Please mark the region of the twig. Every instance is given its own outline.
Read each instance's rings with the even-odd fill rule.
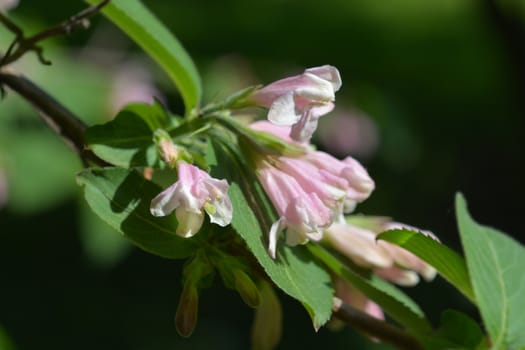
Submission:
[[[20,95],[35,107],[44,121],[50,128],[64,139],[66,143],[74,149],[80,156],[84,162],[90,161],[99,165],[109,165],[85,148],[84,133],[86,126],[77,116],[32,82],[21,75],[0,71],[0,86],[4,84]]]
[[[40,62],[47,65],[52,63],[43,57],[43,49],[37,45],[39,42],[51,37],[70,34],[75,28],[86,28],[90,25],[87,18],[98,12],[98,11],[112,0],[103,0],[98,4],[90,7],[71,17],[67,21],[47,29],[28,38],[25,38],[22,30],[13,22],[0,12],[0,22],[16,36],[14,40],[3,57],[0,62],[0,68],[17,60],[28,51],[34,51],[37,55]]]
[[[367,314],[344,303],[339,298],[334,298],[334,306],[333,308],[334,316],[343,321],[350,326],[363,332],[374,338],[391,345],[399,349],[414,350],[421,350],[423,349],[421,345],[415,337],[403,330],[378,319],[372,317]]]

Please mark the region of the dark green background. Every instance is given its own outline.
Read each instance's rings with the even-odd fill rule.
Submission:
[[[268,82],[313,65],[332,64],[340,69],[344,86],[337,96],[337,108],[357,107],[371,117],[379,128],[380,142],[377,152],[363,161],[378,186],[371,198],[358,208],[358,212],[373,215],[386,215],[436,233],[447,244],[459,250],[453,205],[454,192],[464,192],[473,216],[479,221],[511,233],[523,243],[523,200],[525,196],[523,163],[525,103],[525,6],[522,1],[469,0],[321,1],[306,0],[150,1],[143,1],[179,37],[203,74],[208,100],[221,93],[221,78],[227,91],[237,81]],[[218,281],[202,295],[199,324],[192,339],[180,339],[172,323],[180,291],[180,263],[159,258],[135,249],[121,260],[102,268],[86,256],[80,231],[82,212],[76,191],[71,191],[35,211],[11,204],[0,211],[0,323],[19,349],[248,349],[251,312],[232,291],[225,290]],[[315,333],[303,308],[283,294],[284,318],[282,349],[304,348],[363,349],[369,342],[347,330],[335,334],[325,328]],[[442,279],[408,290],[434,322],[447,307],[456,307],[478,318],[475,310]],[[80,10],[85,4],[77,2],[23,0],[13,14],[22,26],[29,21],[33,31],[59,21]],[[49,44],[75,48],[92,42],[92,33],[111,33],[102,44],[134,52],[136,48],[119,35],[117,30],[101,18],[95,18],[92,29]],[[34,115],[20,117],[31,122],[19,123],[0,102],[0,118],[11,119],[11,136],[20,130],[41,128]],[[159,88],[166,91],[171,109],[180,112],[180,100],[155,68]],[[51,171],[61,159],[45,159],[38,172],[22,174],[38,185],[42,173]],[[67,89],[77,90],[85,100],[93,93],[80,77],[71,76]],[[217,60],[234,56],[244,67],[230,67],[232,76],[225,70],[216,72]],[[77,164],[63,186],[73,188]],[[5,153],[13,152],[11,144],[0,141]],[[49,69],[60,75],[60,63]],[[248,70],[251,78],[234,76]],[[36,65],[34,58],[26,58],[28,65]],[[105,116],[95,116],[89,120],[104,120]]]

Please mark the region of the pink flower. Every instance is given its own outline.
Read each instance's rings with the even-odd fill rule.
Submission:
[[[273,161],[273,165],[296,179],[306,192],[315,192],[325,204],[335,211],[334,218],[341,214],[353,211],[356,205],[368,198],[375,187],[375,183],[364,168],[358,161],[351,157],[340,160],[324,152],[314,151],[309,147],[303,145],[306,152],[304,156],[294,158],[288,157],[276,157]],[[293,142],[287,135],[290,127],[276,126],[263,120],[250,125],[253,129],[270,133],[288,142]]]
[[[374,232],[342,222],[337,222],[332,224],[329,228],[325,230],[323,237],[323,241],[350,259],[359,266],[372,269],[379,268],[386,268],[390,267],[394,264],[394,260],[385,248],[377,244],[375,238],[376,236]]]
[[[352,212],[355,208],[356,204],[361,202],[368,198],[375,187],[375,184],[363,166],[356,160],[350,156],[341,161],[325,152],[317,151],[310,151],[301,159],[317,167],[324,183],[333,187],[339,188],[345,193],[344,200],[343,212],[347,213]]]
[[[431,266],[410,252],[396,245],[383,241],[376,241],[377,232],[359,227],[347,223],[335,222],[324,232],[323,241],[350,259],[358,265],[373,270],[375,274],[383,278],[404,286],[413,286],[419,282],[419,274],[427,281],[432,280],[436,274],[436,270]],[[389,223],[384,226],[385,228],[395,223]]]
[[[17,6],[19,1],[17,0],[0,0],[0,11],[7,11]]]
[[[375,273],[381,277],[392,281],[401,285],[416,285],[419,281],[418,273],[427,281],[431,281],[435,278],[437,271],[431,266],[412,253],[398,246],[385,241],[378,241],[378,244],[387,250],[393,258],[395,262],[395,265],[389,268],[376,270]],[[423,231],[411,226],[395,222],[389,222],[383,225],[382,231],[394,229],[406,229],[413,230],[439,241],[435,235],[428,231]]]
[[[357,289],[342,279],[336,278],[334,282],[334,289],[335,287],[336,296],[346,303],[361,311],[362,311],[377,319],[384,320],[384,314],[380,306],[375,303],[369,299],[362,293]]]
[[[203,208],[209,216],[212,223],[216,223],[220,226],[226,226],[231,223],[232,217],[232,205],[229,197],[227,193],[229,186],[226,180],[220,180],[212,178],[209,174],[195,166],[185,163],[179,163],[178,168],[178,181],[166,189],[152,200],[150,210],[153,216],[164,216],[168,215],[175,210],[179,225],[177,229],[177,235],[187,238],[193,236],[201,228],[203,221],[203,213]]]
[[[311,240],[321,240],[324,229],[329,226],[332,220],[330,211],[321,200],[315,192],[307,193],[293,177],[268,164],[264,164],[257,171],[258,177],[265,191],[269,197],[279,216],[279,218],[272,226],[269,233],[269,253],[274,259],[276,255],[277,236],[282,230],[286,229],[286,244],[291,245],[303,244]]]
[[[317,127],[318,119],[334,109],[335,92],[341,88],[341,79],[338,70],[332,66],[326,65],[305,70],[303,74],[286,78],[270,84],[254,92],[250,99],[258,105],[269,108],[268,120],[277,125],[292,126],[290,136],[300,142],[308,142]]]

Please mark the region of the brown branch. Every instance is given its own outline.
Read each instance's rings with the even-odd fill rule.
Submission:
[[[90,7],[71,17],[67,21],[47,29],[28,38],[25,38],[22,30],[13,22],[0,12],[0,22],[16,36],[14,40],[3,57],[0,62],[0,67],[7,65],[17,60],[29,51],[34,51],[37,55],[41,63],[48,65],[52,63],[43,57],[43,49],[36,44],[48,38],[57,36],[70,34],[74,30],[78,28],[87,28],[89,24],[88,18],[98,12],[98,11],[112,0],[103,0],[98,4]]]
[[[403,330],[385,322],[372,317],[367,314],[344,303],[339,298],[334,298],[333,315],[350,326],[366,334],[383,342],[391,345],[399,349],[414,350],[421,350],[423,349],[421,345],[415,337]]]
[[[84,133],[86,126],[76,115],[61,104],[55,99],[31,81],[21,75],[0,71],[0,86],[4,84],[11,89],[16,92],[35,107],[46,124],[56,133],[63,138],[66,143],[78,153],[84,162],[90,161],[99,165],[109,165],[85,148]]]

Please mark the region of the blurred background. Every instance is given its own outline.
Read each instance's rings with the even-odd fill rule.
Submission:
[[[204,102],[214,101],[248,85],[270,82],[313,66],[332,64],[340,70],[343,80],[334,113],[323,118],[314,143],[339,157],[353,155],[364,163],[378,187],[371,198],[357,208],[357,213],[392,216],[396,220],[433,231],[446,244],[460,251],[453,206],[455,192],[464,192],[474,219],[500,229],[525,242],[523,234],[525,82],[525,2],[521,0],[398,0],[385,2],[357,0],[271,0],[262,1],[146,0],[142,1],[177,35],[197,64],[203,78]],[[176,334],[173,320],[181,289],[180,278],[181,263],[159,258],[137,250],[90,213],[75,182],[75,174],[83,167],[74,154],[42,124],[35,112],[10,90],[0,104],[0,349],[248,349],[252,311],[218,281],[202,294],[199,323],[193,337],[184,340]],[[140,50],[102,16],[94,18],[90,29],[44,43],[46,57],[54,63],[43,67],[31,53],[14,66],[91,124],[108,121],[123,104],[131,100],[149,101],[156,95],[174,112],[182,112],[181,99],[167,78]],[[323,328],[316,334],[303,307],[285,295],[280,295],[284,309],[282,349],[329,347],[333,349],[390,349],[373,343],[347,328],[336,332]],[[24,0],[8,13],[29,35],[72,16],[86,6],[82,1]],[[435,323],[444,309],[456,308],[478,318],[474,308],[441,279],[406,290]],[[5,51],[13,36],[0,26],[0,51]]]

